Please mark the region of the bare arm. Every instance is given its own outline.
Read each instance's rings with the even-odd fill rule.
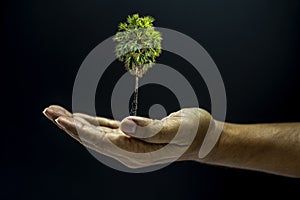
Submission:
[[[212,151],[202,162],[219,165],[255,170],[295,177],[300,177],[300,123],[285,123],[263,124],[239,124],[225,123],[221,136],[217,144]]]
[[[100,153],[114,158],[130,168],[137,168],[169,162],[177,155],[181,155],[178,160],[192,160],[204,163],[266,172],[276,174],[300,178],[300,123],[257,124],[241,124],[225,123],[220,137],[217,143],[209,154],[201,160],[198,156],[199,150],[207,133],[208,128],[211,123],[217,126],[223,122],[215,121],[208,112],[202,109],[196,108],[187,108],[171,114],[167,117],[160,120],[156,120],[140,117],[128,117],[120,121],[112,120],[104,118],[85,115],[79,113],[73,114],[59,106],[50,106],[43,111],[45,115],[60,128],[73,138],[86,147],[94,150]],[[132,153],[116,152],[116,148],[112,149],[110,143],[127,152],[147,154],[147,156],[139,159],[135,158]],[[157,155],[153,153],[162,148],[169,143],[167,151]],[[196,135],[192,137],[192,145],[186,140],[190,138],[193,131],[196,131]],[[180,126],[181,128],[181,137],[176,138]],[[207,134],[214,133],[214,127],[211,132]],[[153,135],[150,137],[141,137],[149,135]],[[190,129],[196,125],[196,129]]]

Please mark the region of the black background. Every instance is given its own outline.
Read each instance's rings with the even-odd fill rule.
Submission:
[[[51,104],[58,104],[70,109],[73,83],[80,65],[88,53],[98,44],[115,33],[118,23],[124,20],[128,14],[152,15],[157,19],[155,25],[173,29],[185,33],[201,44],[209,53],[219,68],[225,84],[228,102],[227,121],[243,123],[300,121],[299,91],[300,87],[299,71],[300,29],[300,1],[292,0],[255,0],[247,1],[229,0],[225,1],[213,0],[181,1],[177,0],[145,1],[47,0],[28,0],[10,1],[1,1],[1,85],[2,117],[1,146],[0,199],[117,199],[218,199],[239,197],[268,198],[282,196],[289,200],[292,195],[299,196],[300,180],[256,172],[219,167],[190,162],[174,163],[161,170],[144,174],[131,174],[117,171],[105,166],[92,157],[85,148],[76,143],[49,122],[42,114],[42,109]],[[125,72],[121,64],[115,61],[110,67],[101,83],[106,86],[98,92],[96,97],[98,114],[110,117],[108,98],[112,88],[111,83],[115,83],[118,76]],[[177,56],[164,52],[158,61],[180,69],[189,76],[188,63]],[[200,107],[210,110],[210,105],[206,90],[199,77],[190,76],[188,80],[196,83],[199,79],[198,93],[204,92]],[[171,94],[169,112],[177,108]],[[154,103],[141,95],[142,103],[147,106]],[[159,95],[168,94],[164,89],[157,89]],[[142,88],[141,93],[147,94],[147,88]]]

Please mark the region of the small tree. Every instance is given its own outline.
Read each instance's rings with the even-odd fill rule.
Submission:
[[[137,115],[138,97],[138,81],[149,68],[152,67],[156,60],[155,59],[160,55],[161,51],[161,44],[162,38],[160,32],[156,31],[153,26],[154,18],[149,16],[141,17],[137,14],[128,17],[126,22],[119,24],[118,29],[119,30],[113,38],[117,43],[115,50],[116,56],[121,62],[124,62],[125,67],[131,74],[135,76],[135,89],[133,102],[132,106],[131,115]]]

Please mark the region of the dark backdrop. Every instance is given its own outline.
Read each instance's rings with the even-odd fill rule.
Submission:
[[[227,121],[242,123],[300,121],[299,91],[300,87],[299,70],[300,1],[292,0],[257,0],[245,1],[233,0],[221,1],[217,0],[177,1],[145,1],[47,0],[9,0],[1,2],[1,109],[2,113],[1,150],[1,178],[0,199],[167,199],[217,199],[241,197],[238,192],[247,197],[271,197],[285,196],[287,200],[293,195],[299,196],[299,180],[256,172],[212,166],[190,162],[174,163],[161,170],[144,174],[130,174],[116,171],[105,166],[92,157],[85,148],[76,143],[49,122],[42,114],[44,107],[55,103],[70,109],[72,89],[77,71],[86,55],[99,43],[116,32],[117,25],[129,14],[153,15],[157,20],[156,26],[175,29],[188,35],[200,43],[209,53],[216,63],[223,77],[227,93],[228,104]],[[96,94],[97,113],[109,117],[110,113],[108,106],[111,82],[116,81],[113,77],[125,73],[121,63],[114,62],[106,73],[104,84],[107,89]],[[158,61],[172,66],[189,70],[188,63],[177,56],[164,52]],[[198,82],[198,94],[203,91],[201,106],[209,110],[210,105],[206,90],[199,78],[190,76],[189,80]],[[142,101],[146,108],[151,103],[159,103],[160,99],[148,102],[144,95],[154,90],[150,88],[141,88]],[[176,109],[176,101],[171,100],[172,94],[161,99],[170,98],[169,112]],[[158,94],[169,95],[161,88],[157,88]]]

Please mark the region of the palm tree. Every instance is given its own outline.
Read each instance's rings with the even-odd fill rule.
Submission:
[[[153,26],[154,18],[150,16],[141,17],[137,14],[131,15],[133,16],[128,16],[127,21],[119,24],[118,29],[119,30],[113,38],[114,41],[117,42],[115,50],[116,56],[121,62],[124,62],[125,67],[131,74],[135,76],[135,89],[131,115],[137,115],[139,78],[143,76],[150,67],[152,67],[155,62],[157,57],[161,54],[161,44],[162,38],[160,32],[156,31]]]

